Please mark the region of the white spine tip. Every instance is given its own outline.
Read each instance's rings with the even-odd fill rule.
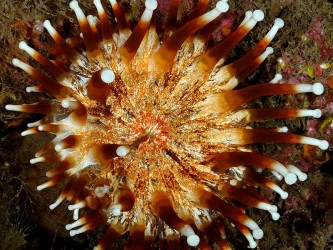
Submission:
[[[51,204],[50,206],[49,204],[49,209],[51,210],[55,209],[56,205],[55,204]]]
[[[322,111],[320,109],[317,109],[313,110],[313,117],[316,118],[320,118],[322,115]]]
[[[77,235],[76,230],[71,230],[70,232],[70,236],[72,236],[72,237],[76,235],[76,233]]]
[[[191,235],[187,237],[187,241],[188,245],[194,247],[198,245],[200,241],[200,239],[197,235],[193,234],[195,235]]]
[[[297,178],[295,174],[294,173],[290,173],[290,172],[284,176],[284,181],[285,179],[286,184],[290,185],[294,184],[297,180]]]
[[[264,235],[263,230],[259,229],[261,228],[257,228],[253,230],[252,233],[253,237],[256,239],[261,239],[263,236]]]
[[[59,152],[60,151],[64,148],[62,146],[58,144],[59,145],[56,145],[54,149],[55,149],[55,151]]]
[[[14,58],[13,60],[12,58],[12,63],[14,66],[18,66],[20,62],[21,61],[16,58]]]
[[[306,174],[302,172],[300,173],[302,174],[298,174],[298,179],[302,182],[306,180],[307,178],[307,174]]]
[[[275,50],[271,47],[267,47],[265,51],[265,53],[270,54],[272,54],[274,51]]]
[[[26,131],[21,132],[21,136],[26,136],[30,134],[33,134],[28,130],[24,130]]]
[[[291,172],[295,173],[299,180],[301,181],[305,181],[307,179],[307,175],[301,171],[296,167],[293,165],[287,165],[286,168]]]
[[[275,74],[274,78],[269,82],[272,83],[274,84],[277,83],[282,79],[282,75],[278,73],[276,74]]]
[[[73,218],[75,221],[78,220],[79,216],[79,209],[75,209],[73,213]]]
[[[313,83],[312,90],[315,95],[321,95],[324,91],[324,86],[320,83],[315,83],[314,85]]]
[[[328,141],[324,140],[321,140],[319,144],[318,145],[319,148],[323,150],[327,150],[329,146],[329,145]]]
[[[45,183],[46,184],[42,184],[38,186],[37,185],[37,190],[40,191],[46,188],[47,188],[47,184]]]
[[[51,24],[49,20],[45,20],[43,23],[43,25],[47,30],[51,25]]]
[[[43,158],[44,157],[36,157],[38,158],[34,158],[30,159],[30,164],[34,164],[38,162],[41,162]]]
[[[275,221],[279,219],[280,218],[280,214],[276,212],[272,212],[271,215],[273,220]]]
[[[229,10],[229,6],[226,1],[218,1],[216,5],[216,10],[220,12],[220,13],[224,13],[228,11]]]
[[[95,25],[96,27],[97,21],[96,23],[96,18],[94,16],[90,15],[88,15],[87,18],[90,25]]]
[[[285,127],[278,128],[278,132],[284,133],[288,132],[288,127],[284,126]]]
[[[104,82],[109,84],[110,83],[114,81],[115,79],[115,75],[113,71],[109,69],[105,68],[107,69],[103,69],[101,72],[101,80]]]
[[[116,151],[116,154],[119,156],[125,156],[129,153],[130,149],[128,146],[119,146]]]
[[[7,104],[6,106],[5,104],[5,109],[11,111],[17,111],[17,105]]]
[[[111,212],[113,216],[120,216],[121,214],[121,210],[118,208],[113,208]]]
[[[71,1],[69,5],[72,10],[73,8],[73,10],[78,7],[79,7],[78,2],[74,0],[75,1]]]
[[[263,20],[265,15],[264,14],[262,10],[255,10],[253,13],[253,19],[258,22]]]
[[[70,104],[68,100],[64,100],[62,101],[61,102],[61,106],[64,108],[69,108]]]
[[[158,4],[156,0],[146,0],[145,3],[145,7],[148,9],[153,11],[154,10],[157,8]]]
[[[249,241],[249,246],[248,247],[252,249],[256,248],[257,247],[257,243],[255,241],[251,241],[250,243]]]
[[[275,20],[274,25],[278,27],[278,28],[282,28],[284,25],[284,21],[282,19],[278,18],[276,19]]]
[[[19,48],[23,50],[27,48],[28,46],[26,42],[25,41],[21,41],[19,44]]]
[[[288,197],[288,193],[284,191],[283,191],[279,192],[279,193],[282,199],[286,199]]]

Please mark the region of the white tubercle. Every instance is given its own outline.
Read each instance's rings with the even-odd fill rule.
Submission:
[[[300,143],[305,144],[316,146],[323,150],[324,150],[328,149],[329,145],[329,143],[325,140],[320,140],[313,138],[309,137],[305,137],[304,135],[300,141]]]
[[[301,109],[303,110],[299,110],[299,114],[297,114],[301,117],[312,116],[315,118],[320,118],[322,114],[321,110],[319,109],[311,110]]]
[[[282,75],[278,73],[276,74],[275,74],[274,78],[268,83],[273,83],[273,84],[277,83],[282,79]]]
[[[110,69],[106,68],[102,70],[101,73],[101,79],[103,82],[108,84],[114,81],[115,79],[115,75],[113,71]]]
[[[227,2],[228,1],[225,1],[221,0],[223,1],[218,1],[216,5],[216,9],[221,13],[224,13],[228,11],[229,10],[229,6]]]
[[[60,206],[60,204],[65,198],[65,196],[64,195],[60,195],[55,202],[49,205],[49,207],[51,210],[55,209],[59,204]]]
[[[301,181],[305,181],[307,179],[307,175],[301,171],[296,167],[293,165],[288,165],[286,166],[289,171],[294,173],[298,178]]]
[[[127,146],[119,146],[116,150],[116,154],[121,157],[124,156],[125,156],[130,152],[130,148]]]
[[[145,3],[145,7],[150,10],[152,11],[156,9],[158,5],[157,1],[155,0],[146,0]]]

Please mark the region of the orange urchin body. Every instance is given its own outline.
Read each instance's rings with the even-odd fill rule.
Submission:
[[[289,133],[284,129],[265,129],[251,128],[247,125],[255,120],[308,116],[321,117],[321,110],[277,109],[247,109],[242,106],[261,96],[280,94],[292,94],[310,92],[321,94],[324,87],[320,84],[275,84],[277,78],[268,83],[235,90],[236,85],[253,72],[273,50],[268,45],[283,24],[282,19],[276,19],[274,26],[256,46],[240,59],[228,65],[223,64],[232,48],[264,17],[262,11],[247,12],[244,20],[238,28],[219,44],[207,49],[206,45],[214,26],[220,15],[228,10],[227,1],[218,1],[213,9],[206,12],[209,1],[201,0],[187,20],[177,20],[177,11],[179,0],[170,0],[170,11],[162,34],[157,34],[153,20],[153,13],[157,6],[156,0],[146,0],[145,10],[135,28],[131,30],[118,3],[114,0],[110,0],[118,27],[113,31],[100,1],[94,0],[100,19],[90,16],[86,18],[76,1],[69,3],[79,21],[87,53],[80,54],[70,47],[51,25],[49,21],[44,21],[44,26],[61,49],[71,62],[71,70],[65,70],[47,59],[22,41],[19,46],[38,62],[48,73],[43,72],[14,58],[13,64],[22,69],[39,82],[40,86],[28,87],[26,91],[49,92],[55,99],[32,104],[5,106],[9,110],[47,114],[42,120],[29,124],[30,128],[21,135],[34,134],[41,131],[56,134],[55,138],[35,155],[31,162],[57,162],[46,174],[49,180],[36,188],[40,190],[54,186],[62,182],[67,183],[58,198],[49,208],[54,209],[65,199],[73,202],[68,209],[73,211],[73,223],[65,226],[72,236],[109,223],[109,229],[95,249],[105,249],[121,235],[129,231],[131,235],[125,249],[144,249],[153,248],[157,238],[161,249],[175,249],[186,241],[188,245],[205,248],[210,240],[222,249],[230,248],[224,236],[223,223],[233,223],[247,239],[251,248],[257,247],[254,239],[259,239],[264,235],[257,223],[247,216],[241,204],[267,210],[275,220],[279,218],[276,207],[255,190],[258,185],[269,187],[285,199],[289,195],[271,180],[259,174],[253,166],[270,170],[279,179],[284,178],[289,185],[307,176],[291,165],[285,166],[271,158],[252,152],[247,145],[259,142],[311,144],[324,149],[328,148],[328,142]],[[86,208],[89,212],[83,214],[81,208]]]

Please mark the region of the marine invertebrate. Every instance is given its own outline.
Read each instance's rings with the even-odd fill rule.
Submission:
[[[180,0],[171,0],[169,13],[164,30],[157,32],[152,13],[157,7],[156,0],[146,0],[144,13],[135,28],[131,30],[118,3],[114,0],[110,0],[117,23],[117,28],[112,30],[110,23],[99,0],[94,0],[100,18],[86,17],[75,0],[70,3],[79,21],[86,49],[85,53],[79,53],[68,45],[47,20],[43,25],[71,62],[71,68],[67,69],[55,64],[22,41],[19,46],[40,64],[48,73],[43,72],[17,59],[13,59],[13,64],[30,74],[40,85],[26,88],[28,92],[49,92],[55,99],[32,104],[6,105],[7,110],[47,114],[44,118],[28,125],[29,129],[22,132],[23,136],[43,132],[53,133],[57,136],[31,159],[31,163],[46,162],[57,163],[45,175],[50,179],[37,187],[39,191],[65,182],[60,195],[50,208],[54,209],[66,199],[73,202],[68,209],[73,211],[74,222],[66,225],[72,236],[109,223],[109,228],[95,249],[104,249],[123,233],[130,231],[130,236],[126,248],[153,248],[155,239],[159,239],[159,247],[172,249],[185,238],[190,246],[206,247],[208,238],[225,250],[229,247],[223,235],[223,223],[233,223],[247,239],[251,248],[257,247],[254,239],[260,239],[264,234],[256,222],[246,215],[244,206],[250,206],[268,211],[274,219],[278,219],[277,207],[273,205],[255,189],[257,185],[268,187],[285,199],[289,195],[274,182],[258,173],[255,168],[269,169],[279,180],[283,178],[289,184],[306,179],[306,175],[291,165],[285,166],[275,160],[251,151],[248,145],[259,142],[311,144],[325,149],[329,146],[326,141],[288,133],[285,128],[263,129],[248,127],[249,123],[256,120],[308,116],[321,117],[321,110],[277,109],[248,109],[241,107],[257,98],[268,95],[306,93],[322,94],[323,84],[274,84],[278,77],[267,83],[236,89],[237,85],[256,69],[273,50],[268,45],[283,24],[282,19],[276,19],[274,25],[264,38],[245,55],[233,63],[224,65],[226,57],[233,48],[264,16],[262,11],[247,12],[244,20],[236,30],[220,43],[210,48],[205,48],[217,18],[229,8],[227,1],[218,1],[213,9],[207,12],[209,1],[201,0],[186,21],[177,19],[177,7]]]

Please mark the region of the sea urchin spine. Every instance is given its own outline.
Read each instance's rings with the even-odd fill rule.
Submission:
[[[23,70],[38,82],[41,86],[27,87],[27,92],[47,92],[55,98],[32,104],[6,105],[6,110],[46,114],[44,118],[28,125],[22,136],[44,132],[52,133],[56,137],[31,159],[31,164],[42,163],[58,163],[45,173],[49,180],[37,187],[38,191],[65,182],[64,188],[49,209],[54,209],[65,199],[74,202],[67,207],[73,214],[74,223],[65,225],[71,236],[105,225],[110,225],[108,230],[95,249],[105,249],[120,236],[129,231],[130,236],[125,249],[148,249],[158,246],[162,249],[184,248],[184,238],[188,245],[203,248],[209,247],[208,240],[214,242],[222,249],[229,249],[223,225],[231,223],[247,238],[250,248],[256,248],[255,239],[263,238],[263,231],[245,212],[243,205],[267,210],[275,221],[280,217],[275,207],[255,189],[259,186],[269,187],[284,199],[288,196],[275,182],[259,173],[257,169],[268,169],[279,180],[284,179],[287,184],[305,180],[307,175],[291,165],[285,166],[278,161],[251,151],[248,145],[255,143],[296,143],[314,145],[324,150],[329,147],[326,141],[288,133],[286,128],[261,129],[248,127],[249,123],[265,119],[312,116],[317,118],[321,116],[321,110],[279,109],[247,109],[243,106],[262,96],[283,94],[312,93],[319,95],[324,91],[322,84],[275,84],[282,77],[278,74],[271,82],[233,90],[257,68],[274,49],[267,47],[284,23],[281,19],[276,19],[274,25],[264,38],[244,56],[232,63],[223,65],[229,53],[251,30],[265,16],[261,10],[247,12],[243,21],[237,29],[215,46],[207,46],[214,26],[220,15],[229,9],[227,1],[218,1],[213,9],[207,12],[209,0],[200,0],[190,16],[181,18],[177,15],[179,0],[170,0],[170,11],[162,29],[157,32],[154,15],[158,3],[154,0],[146,0],[145,9],[135,28],[131,29],[119,4],[114,0],[110,0],[117,25],[113,29],[100,1],[94,0],[99,18],[91,16],[86,17],[76,1],[69,3],[78,19],[86,51],[80,54],[61,37],[48,20],[44,21],[44,26],[71,64],[70,68],[57,65],[23,42],[18,45],[41,65],[48,73],[43,72],[17,59],[13,59],[13,64]]]

